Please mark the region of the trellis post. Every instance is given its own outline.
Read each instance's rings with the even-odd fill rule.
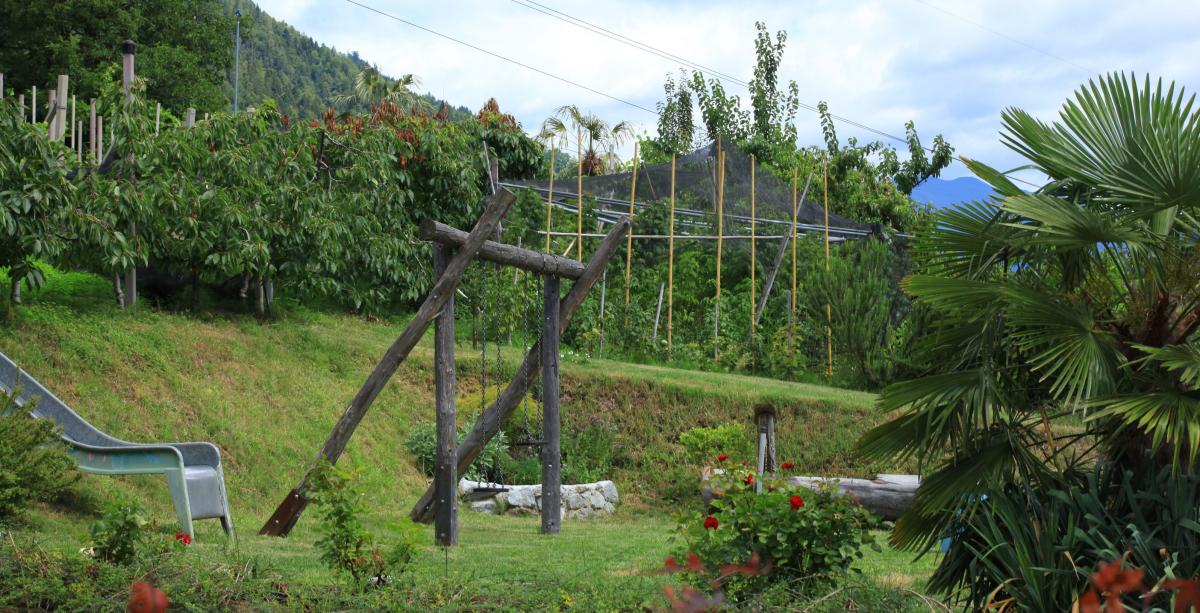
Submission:
[[[625,270],[624,309],[624,326],[628,329],[629,321],[629,312],[631,292],[631,268],[633,248],[633,231],[631,230],[627,237],[626,263]],[[631,189],[628,214],[631,221],[635,215],[635,208],[638,164],[638,143],[635,143],[631,184]]]
[[[753,343],[756,330],[756,270],[757,266],[756,253],[756,193],[755,189],[756,161],[755,155],[751,153],[750,158],[751,183],[750,188],[750,229],[751,233],[750,244],[750,299],[749,303],[750,309],[750,326],[751,342]]]
[[[793,357],[795,353],[794,346],[794,338],[795,332],[794,328],[797,294],[797,270],[798,208],[799,204],[797,200],[798,182],[798,169],[793,169],[793,209],[792,226],[790,234],[792,244],[791,249],[791,277],[792,285],[789,303],[789,357]]]
[[[133,40],[125,40],[122,45],[123,55],[122,67],[124,97],[127,104],[132,100],[132,89],[134,77],[134,57],[136,45]],[[126,302],[132,314],[136,314],[137,300],[137,269],[135,263],[125,273],[125,286]],[[136,222],[131,220],[128,224],[130,238],[136,242],[137,238],[137,227]]]
[[[546,214],[546,240],[545,253],[551,253],[551,234],[553,230],[552,223],[553,195],[554,187],[555,169],[556,149],[553,143],[551,149],[549,188],[547,193]]]

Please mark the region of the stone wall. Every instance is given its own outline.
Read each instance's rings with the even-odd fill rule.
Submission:
[[[541,513],[541,485],[502,485],[464,480],[459,483],[460,498],[474,511],[492,514],[536,515]],[[593,483],[561,486],[562,512],[564,518],[584,518],[611,515],[619,501],[617,489],[611,480]],[[509,491],[495,493],[474,492],[478,488],[503,488]]]

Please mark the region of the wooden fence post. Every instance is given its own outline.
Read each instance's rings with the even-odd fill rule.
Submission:
[[[132,102],[132,87],[135,73],[134,68],[134,61],[136,44],[131,40],[125,40],[122,46],[123,54],[123,90],[126,103]],[[137,268],[135,263],[125,272],[126,302],[130,309],[131,314],[136,315],[137,301]],[[128,224],[129,237],[136,243],[137,239],[137,227],[136,222],[131,220]]]
[[[435,320],[435,339],[434,344],[437,454],[435,480],[436,515],[435,526],[435,542],[442,546],[454,546],[458,544],[458,528],[457,519],[458,503],[456,459],[456,380],[454,356],[454,339],[455,331],[454,297],[453,292]],[[438,279],[442,276],[451,257],[451,248],[435,243],[433,247],[434,257],[434,276]]]
[[[758,478],[756,485],[760,493],[764,475],[776,473],[775,423],[776,419],[776,410],[772,405],[763,403],[755,406],[755,418],[758,438],[757,469]]]
[[[560,298],[559,293],[560,281],[557,276],[549,275],[544,278],[544,321],[542,343],[543,444],[541,449],[542,477],[541,500],[541,530],[543,534],[552,535],[559,533],[562,515],[561,504],[561,478],[560,433],[561,421],[559,401],[559,344]]]

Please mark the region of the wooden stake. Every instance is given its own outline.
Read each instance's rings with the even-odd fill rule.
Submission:
[[[792,236],[792,248],[791,252],[792,260],[791,276],[792,284],[789,309],[789,356],[794,356],[794,327],[797,292],[797,274],[798,208],[799,204],[797,199],[798,183],[798,169],[793,170],[793,213],[791,238]]]
[[[671,181],[669,227],[668,272],[668,296],[667,307],[668,317],[667,328],[668,350],[671,351],[673,347],[672,333],[673,329],[673,284],[675,221],[676,162],[676,156],[673,152],[671,162]]]
[[[76,139],[75,147],[77,159],[77,164],[82,164],[83,160],[83,144],[82,139],[83,121],[78,121],[76,125],[76,130],[75,134],[80,137]]]
[[[76,129],[76,96],[72,93],[71,100],[70,124],[71,132],[71,145],[72,149],[77,149],[79,137],[78,132]]]
[[[578,168],[577,191],[578,200],[577,209],[577,232],[576,243],[577,255],[576,259],[582,262],[582,230],[583,208],[582,179],[583,151],[582,153],[582,132],[581,128],[577,128]]]
[[[123,91],[126,104],[132,103],[132,87],[135,74],[135,42],[127,39],[123,44]],[[126,301],[132,313],[136,315],[137,303],[137,269],[135,265],[129,267],[125,274],[126,294]],[[137,226],[135,221],[128,221],[128,228],[129,236],[135,243],[137,240]],[[132,153],[128,158],[132,159]],[[124,149],[129,150],[127,145]]]
[[[185,117],[184,126],[189,128],[195,126],[196,116],[196,108],[187,108],[185,113]]]
[[[630,290],[631,278],[631,269],[633,238],[633,230],[631,230],[627,237],[626,263],[625,270],[625,288],[624,292],[625,306],[624,324],[627,329],[629,322]],[[632,178],[631,183],[631,193],[629,205],[628,215],[631,221],[635,218],[635,206],[637,179],[638,161],[638,144],[635,143]]]
[[[106,153],[104,147],[104,119],[102,114],[97,116],[97,150],[95,162],[98,166],[103,155]]]
[[[455,404],[456,382],[454,355],[454,297],[452,293],[435,320],[435,344],[434,348],[437,456],[434,482],[436,503],[435,510],[435,543],[444,546],[454,546],[458,544],[457,508],[458,496],[456,425],[456,408]],[[434,244],[434,276],[440,279],[452,255],[452,250],[447,246]]]
[[[55,140],[63,141],[65,143],[68,126],[68,120],[67,111],[68,111],[69,79],[68,75],[58,75],[57,92],[55,127]]]
[[[37,89],[35,85],[31,89],[31,123],[37,123]]]
[[[781,268],[793,235],[789,232],[783,235],[783,239],[765,279],[763,290],[758,302],[756,321],[760,320],[764,312],[778,273]],[[811,172],[806,179],[806,184],[799,199],[800,203],[805,201],[811,182],[812,176]]]
[[[319,460],[324,459],[336,463],[359,424],[379,394],[420,339],[436,315],[440,313],[452,296],[468,265],[488,237],[492,235],[516,198],[510,191],[502,189],[490,199],[487,207],[470,233],[468,241],[458,249],[412,319],[379,361],[343,413],[311,465],[295,488],[288,494],[260,530],[261,535],[282,536],[288,534],[307,504],[308,479]]]
[[[25,118],[24,110],[25,112],[24,98],[24,94],[18,94],[18,105],[20,109],[21,119],[23,122]]]
[[[88,146],[89,155],[94,163],[97,161],[97,149],[96,145],[97,139],[97,122],[96,101],[93,97],[89,104],[89,123]]]
[[[57,123],[56,108],[56,90],[51,88],[48,92],[48,104],[46,120],[47,122],[47,138],[52,141],[56,138]]]
[[[750,203],[751,211],[750,229],[751,233],[750,246],[751,255],[750,260],[750,329],[752,343],[756,330],[756,224],[756,158],[752,153],[750,157],[751,165],[751,199]]]
[[[161,103],[156,103],[155,128],[155,134],[158,135],[159,133],[160,127],[161,107]]]
[[[561,521],[561,470],[560,437],[561,420],[559,403],[560,397],[559,391],[560,281],[557,276],[545,276],[544,281],[544,315],[542,339],[542,382],[543,414],[541,458],[542,485],[541,490],[541,533],[549,535],[559,534]]]
[[[827,158],[823,158],[824,204],[825,240],[825,269],[827,273],[830,271],[830,241],[829,218]],[[827,349],[828,357],[827,376],[831,377],[833,368],[832,329],[832,323],[831,304],[827,301]]]
[[[652,341],[656,341],[658,331],[665,284],[660,284],[660,291],[658,295],[652,338]]]
[[[555,171],[556,149],[552,143],[550,166],[550,173],[549,188],[547,196],[546,219],[546,242],[545,253],[552,253],[551,248],[552,216],[553,205],[552,205],[554,186]]]
[[[714,329],[714,361],[719,360],[719,327],[720,317],[721,283],[723,240],[723,200],[725,177],[725,151],[719,151],[717,164],[719,175],[717,201],[716,205],[717,221],[716,277],[715,282]]]

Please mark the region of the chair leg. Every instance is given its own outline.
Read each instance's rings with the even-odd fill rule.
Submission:
[[[168,470],[165,474],[168,482],[168,486],[177,517],[181,527],[181,531],[193,538],[195,537],[191,515],[189,498],[187,491],[186,482],[183,471],[177,470]]]

